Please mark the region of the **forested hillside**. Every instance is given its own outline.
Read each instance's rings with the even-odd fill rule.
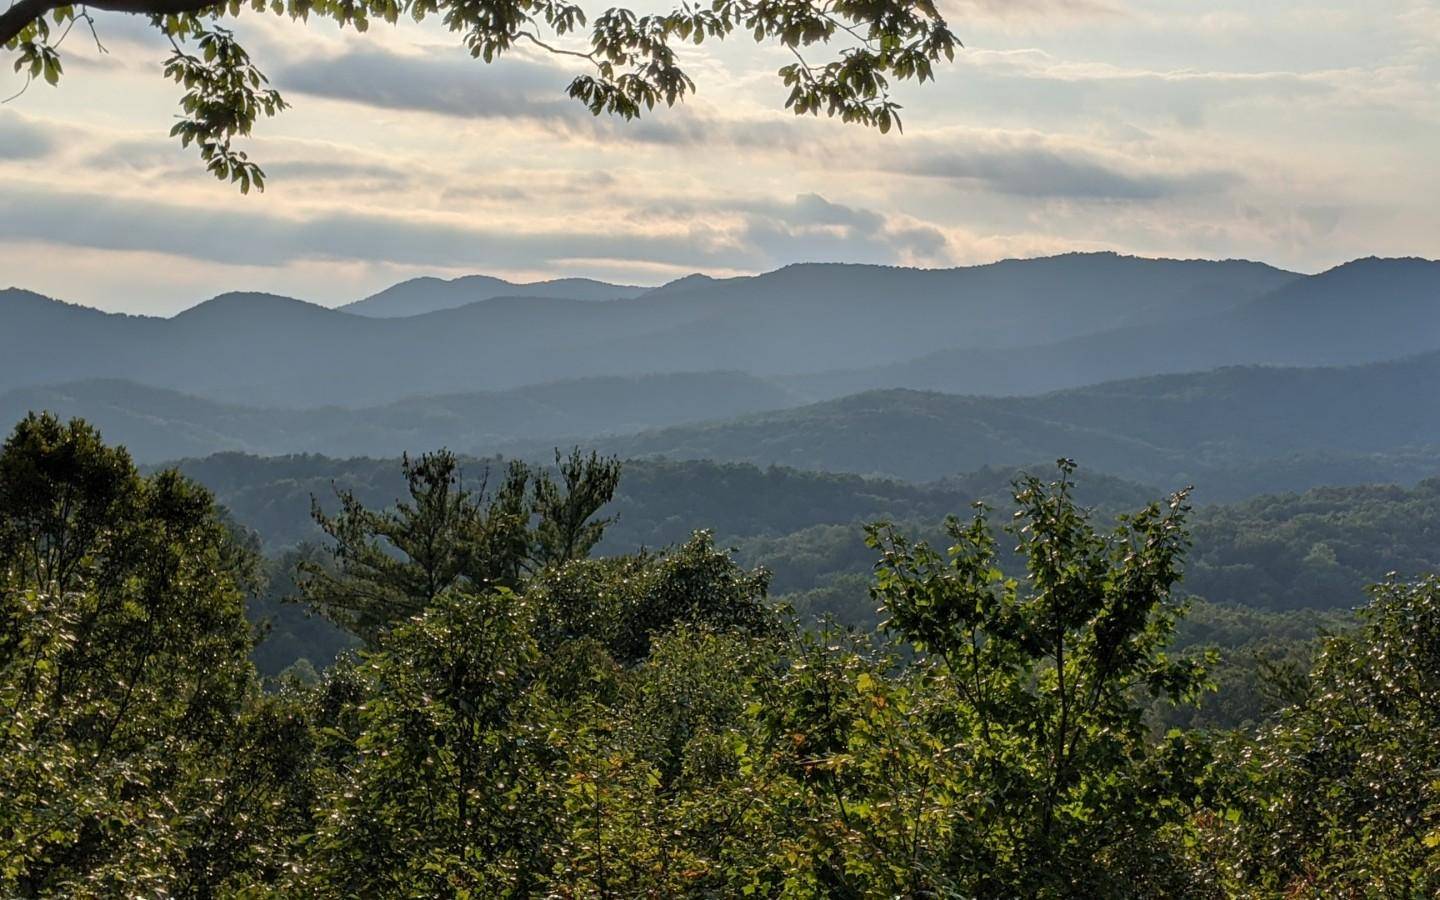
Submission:
[[[1191,512],[1183,491],[1108,523],[1075,503],[1073,463],[1016,482],[1002,511],[954,519],[944,527],[948,552],[914,542],[910,526],[869,528],[870,595],[888,624],[882,636],[801,628],[769,598],[769,575],[740,565],[702,534],[666,551],[595,556],[619,470],[612,461],[575,452],[550,471],[515,462],[491,483],[466,478],[450,453],[405,460],[395,503],[374,505],[352,492],[316,520],[331,549],[302,561],[289,588],[364,653],[320,674],[303,665],[263,682],[246,661],[256,644],[242,611],[258,562],[203,488],[170,469],[146,476],[84,423],[30,416],[0,449],[0,698],[1,890],[17,896],[508,896],[1073,896],[1142,897],[1432,895],[1439,886],[1435,673],[1440,670],[1440,584],[1432,577],[1381,583],[1354,623],[1201,606],[1188,626],[1181,588]],[[1330,492],[1251,505],[1256,527],[1283,505],[1351,523],[1429,516],[1438,486],[1411,491]],[[729,487],[801,485],[836,504],[901,502],[916,487],[733,468],[717,472]],[[267,464],[229,457],[194,464],[234,490]],[[312,457],[288,461],[292,474],[317,477],[327,465]],[[1314,642],[1306,629],[1331,623],[1342,630]],[[1220,658],[1203,643],[1236,648]]]
[[[772,586],[778,594],[800,593],[836,583],[841,576],[868,576],[875,558],[865,543],[864,525],[881,519],[903,523],[913,532],[943,543],[941,528],[946,515],[966,515],[975,501],[1003,509],[1021,469],[991,468],[927,485],[737,463],[625,461],[620,486],[602,514],[613,519],[598,550],[610,554],[682,544],[698,529],[711,530],[721,546],[733,546],[746,566],[762,565],[772,571]],[[1346,609],[1359,604],[1365,587],[1393,572],[1409,577],[1440,569],[1440,477],[1409,488],[1372,486],[1316,489],[1297,494],[1269,495],[1238,503],[1200,506],[1192,517],[1193,546],[1180,583],[1185,591],[1215,603],[1265,609]],[[396,460],[334,460],[321,457],[261,458],[228,454],[181,462],[178,469],[211,489],[240,525],[254,529],[271,554],[324,538],[310,517],[312,496],[327,508],[334,506],[336,489],[351,491],[364,503],[384,506],[403,494],[404,483]],[[1076,489],[1077,500],[1103,519],[1136,506],[1160,490],[1087,472]],[[466,460],[460,468],[467,485],[493,484],[505,469],[502,460]],[[862,590],[843,600],[868,609]],[[1050,465],[1036,463],[1029,472],[1045,472]]]
[[[619,455],[740,461],[928,480],[981,467],[1071,455],[1100,471],[1153,484],[1195,484],[1203,499],[1218,500],[1269,490],[1301,489],[1327,483],[1417,480],[1440,472],[1440,392],[1428,387],[1440,383],[1440,353],[1355,367],[1296,369],[1251,367],[1121,381],[1034,397],[1014,398],[971,397],[897,390],[876,391],[794,409],[598,441],[594,445]]]
[[[633,460],[624,462],[624,479],[605,515],[614,517],[601,547],[617,552],[684,542],[696,528],[712,529],[723,538],[786,534],[815,524],[862,523],[882,518],[920,518],[937,522],[947,514],[966,510],[973,501],[999,502],[1007,498],[1019,469],[988,469],[925,485],[850,475],[704,461],[676,462]],[[283,549],[322,536],[310,520],[310,497],[328,503],[337,488],[352,491],[364,502],[377,505],[393,502],[405,489],[396,459],[333,459],[315,455],[263,458],[236,453],[175,462],[177,469],[208,487],[241,524],[256,531],[269,551]],[[1111,511],[1128,508],[1156,490],[1104,476],[1089,475],[1077,491],[1081,501]],[[461,476],[472,486],[495,481],[504,472],[504,460],[479,458],[462,461]]]
[[[17,419],[33,408],[91,420],[124,443],[138,459],[149,462],[229,451],[276,455],[309,452],[349,455],[389,456],[443,446],[483,451],[523,440],[553,440],[576,434],[622,434],[666,425],[797,405],[798,397],[773,382],[733,371],[583,379],[488,392],[412,397],[379,406],[350,409],[335,406],[300,410],[223,403],[124,381],[94,381],[18,389],[0,395],[0,418]]]
[[[1202,501],[1222,501],[1331,484],[1412,483],[1440,472],[1440,390],[1440,352],[1365,366],[1300,369],[1248,367],[1126,380],[1027,398],[972,397],[897,390],[872,392],[807,406],[773,381],[733,372],[600,378],[533,386],[502,392],[423,397],[362,409],[281,410],[222,404],[121,382],[92,382],[0,394],[0,413],[18,417],[36,407],[101,423],[146,463],[231,450],[268,454],[303,452],[386,457],[443,445],[463,452],[545,457],[556,444],[581,443],[628,457],[725,460],[929,481],[987,466],[1011,467],[1073,454],[1093,470],[1148,484],[1194,484]]]

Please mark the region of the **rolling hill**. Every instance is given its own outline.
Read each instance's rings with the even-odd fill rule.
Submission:
[[[1120,381],[1032,397],[976,397],[904,390],[874,391],[791,409],[594,441],[599,448],[626,457],[662,456],[673,459],[711,459],[883,475],[923,481],[985,466],[1067,456],[1101,471],[1154,484],[1199,484],[1208,499],[1353,481],[1411,481],[1440,472],[1440,352],[1398,361],[1351,367],[1303,368],[1248,367]]]
[[[943,542],[938,526],[947,514],[967,515],[976,499],[995,507],[994,521],[1003,525],[1012,506],[1009,490],[1018,468],[991,468],[928,484],[740,464],[628,461],[617,496],[605,514],[615,518],[598,553],[623,553],[681,543],[697,528],[711,529],[723,546],[735,547],[743,563],[771,568],[777,593],[803,592],[833,583],[837,577],[860,578],[856,600],[868,608],[863,585],[875,562],[875,552],[864,545],[862,525],[882,518],[903,524],[908,533]],[[1199,506],[1190,517],[1194,544],[1188,556],[1183,589],[1217,603],[1269,609],[1346,608],[1362,602],[1363,588],[1391,571],[1410,576],[1440,567],[1440,478],[1407,489],[1391,485],[1315,489],[1300,493],[1264,495],[1238,503]],[[179,469],[212,489],[238,522],[256,530],[272,554],[321,537],[309,516],[312,495],[328,506],[336,486],[352,490],[366,504],[385,507],[405,491],[397,459],[334,459],[315,456],[262,459],[237,453],[180,461]],[[1102,518],[1138,508],[1162,495],[1161,490],[1083,470],[1078,473],[1077,498]],[[471,459],[464,466],[472,481],[495,460]],[[1054,470],[1039,464],[1030,469],[1045,478]]]
[[[1117,381],[1030,397],[979,397],[904,390],[873,391],[806,406],[770,381],[734,372],[595,378],[491,392],[420,397],[359,409],[276,410],[221,403],[126,382],[90,381],[54,388],[20,389],[0,396],[0,417],[16,419],[32,408],[85,417],[146,462],[229,450],[276,455],[299,452],[386,456],[447,446],[461,452],[546,457],[555,445],[586,445],[627,458],[708,459],[929,481],[959,472],[1073,457],[1090,470],[1171,488],[1193,482],[1208,502],[1274,491],[1363,482],[1412,482],[1440,472],[1440,357],[1439,352],[1364,366],[1307,368],[1245,367]]]
[[[52,387],[21,388],[0,395],[0,420],[13,423],[30,410],[48,410],[66,417],[80,416],[100,428],[110,440],[125,444],[139,461],[155,461],[231,450],[272,455],[304,452],[388,456],[446,446],[467,450],[483,449],[523,438],[542,440],[577,433],[624,433],[662,425],[796,404],[796,398],[772,383],[740,373],[721,372],[589,379],[525,387],[506,391],[418,397],[358,410],[332,406],[305,410],[266,409],[219,402],[116,380],[87,381]]]

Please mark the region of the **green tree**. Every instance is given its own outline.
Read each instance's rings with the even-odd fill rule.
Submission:
[[[765,652],[755,644],[774,640],[760,573],[744,573],[701,536],[670,554],[575,562],[548,570],[517,592],[503,587],[478,592],[460,584],[444,590],[422,613],[382,633],[354,669],[342,668],[321,691],[350,683],[342,714],[317,717],[344,724],[321,727],[333,756],[312,869],[323,889],[341,895],[536,895],[552,884],[656,887],[650,864],[663,857],[657,823],[680,819],[689,790],[705,791],[704,778],[683,776],[745,705],[736,666]],[[691,628],[704,629],[694,640],[675,636]]]
[[[374,642],[385,630],[428,609],[443,593],[459,588],[481,594],[500,588],[517,589],[536,572],[588,554],[602,534],[606,521],[595,516],[613,496],[621,472],[618,462],[575,450],[567,457],[556,456],[558,484],[550,472],[516,461],[509,464],[499,485],[491,492],[484,477],[475,491],[466,487],[458,458],[446,450],[402,461],[410,499],[388,510],[370,510],[350,491],[337,492],[342,510],[332,518],[314,502],[313,518],[332,541],[333,566],[302,562],[302,593],[307,602],[365,640]]]
[[[877,3],[829,0],[778,5],[757,0],[718,0],[702,5],[683,3],[667,11],[641,15],[627,8],[611,8],[597,14],[562,0],[517,0],[480,4],[446,0],[374,0],[362,3],[318,0],[95,0],[83,5],[60,0],[15,0],[0,16],[0,46],[12,52],[16,70],[55,86],[63,72],[58,46],[78,21],[95,30],[91,9],[143,15],[174,47],[163,73],[182,87],[181,116],[170,132],[186,146],[196,145],[208,169],[219,178],[236,182],[242,191],[264,188],[264,171],[233,145],[235,138],[249,135],[257,119],[282,112],[286,105],[224,23],[246,12],[303,21],[321,17],[365,32],[373,21],[438,18],[475,58],[490,62],[523,44],[575,61],[581,68],[567,92],[595,114],[610,113],[630,120],[660,104],[673,105],[696,88],[680,62],[676,45],[721,40],[737,32],[790,49],[796,61],[780,69],[779,76],[790,91],[786,105],[798,114],[821,113],[878,127],[883,133],[899,125],[899,105],[888,96],[891,81],[930,80],[935,62],[951,58],[958,43],[931,0],[887,0]],[[826,47],[828,60],[809,62],[803,53],[817,44]]]
[[[1143,719],[1147,695],[1194,698],[1204,685],[1198,661],[1170,658],[1165,652],[1183,605],[1171,597],[1186,543],[1184,491],[1122,520],[1112,534],[1099,533],[1071,497],[1073,462],[1061,460],[1059,480],[1048,484],[1029,476],[1017,484],[1014,535],[1027,569],[1023,582],[1004,576],[997,564],[997,542],[982,507],[968,524],[951,519],[948,554],[908,541],[884,525],[871,529],[871,541],[881,553],[874,593],[888,617],[884,625],[921,653],[917,677],[949,701],[928,713],[945,746],[963,745],[966,770],[984,789],[954,787],[952,816],[957,820],[946,855],[949,871],[966,874],[961,890],[989,895],[1066,896],[1078,891],[1114,895],[1163,893],[1179,828],[1187,815],[1202,749],[1178,733],[1154,745]]]
[[[204,838],[194,819],[181,816],[182,798],[205,797],[211,812],[235,813],[234,796],[203,782],[213,757],[223,756],[240,726],[240,711],[255,682],[246,656],[253,642],[243,614],[243,589],[253,565],[218,514],[207,492],[170,471],[142,479],[123,450],[108,448],[86,423],[32,415],[19,424],[0,451],[0,769],[0,894],[129,895],[164,893],[188,883],[195,894],[232,860],[231,848],[208,855],[193,851]]]
[[[762,569],[747,571],[739,567],[727,554],[716,549],[708,532],[698,532],[685,544],[670,551],[604,558],[546,571],[532,583],[531,592],[540,608],[543,645],[553,647],[581,639],[596,640],[615,661],[628,666],[648,656],[652,639],[676,627],[691,625],[756,634],[778,634],[778,620],[766,601],[769,575]]]
[[[445,593],[422,615],[384,635],[381,651],[368,654],[352,675],[354,694],[345,701],[352,734],[335,738],[340,762],[323,803],[326,813],[315,839],[313,871],[322,896],[500,896],[512,891],[524,896],[548,867],[536,859],[555,813],[547,806],[548,792],[535,782],[549,771],[544,709],[536,690],[538,652],[532,636],[534,609],[523,598],[502,589],[486,594]]]
[[[1220,792],[1215,809],[1206,818],[1209,850],[1232,895],[1271,897],[1420,897],[1440,894],[1440,746],[1434,737],[1440,732],[1440,580],[1433,576],[1413,582],[1391,580],[1372,588],[1372,602],[1360,611],[1361,625],[1324,641],[1306,695],[1253,741],[1237,741],[1216,771]]]

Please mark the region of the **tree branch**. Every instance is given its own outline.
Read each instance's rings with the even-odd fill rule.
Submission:
[[[0,45],[6,44],[35,19],[39,18],[57,5],[55,0],[20,0],[12,4],[6,11],[0,14]]]
[[[93,9],[143,15],[169,15],[200,12],[218,5],[215,0],[90,0],[83,5]],[[4,45],[19,34],[27,25],[54,9],[71,4],[63,0],[18,0],[0,15],[0,45]]]

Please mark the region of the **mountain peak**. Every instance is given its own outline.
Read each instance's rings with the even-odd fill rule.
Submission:
[[[136,318],[125,314],[113,314],[91,307],[61,300],[26,289],[13,287],[0,290],[0,309],[4,309],[7,313],[22,313],[43,314],[47,311],[58,314],[82,315],[99,317]]]
[[[200,319],[250,317],[263,315],[307,313],[329,314],[333,311],[321,306],[294,298],[263,292],[252,292],[237,291],[223,293],[183,311],[174,317],[175,321],[183,320],[192,321]]]
[[[339,307],[346,312],[373,318],[402,318],[456,308],[501,297],[523,297],[588,301],[603,301],[633,297],[645,293],[647,289],[628,285],[616,285],[585,278],[567,278],[527,283],[515,283],[489,275],[470,275],[448,280],[427,276],[401,282],[364,299]]]
[[[1387,257],[1369,256],[1343,263],[1321,273],[1315,277],[1347,276],[1354,275],[1369,276],[1379,271],[1385,271],[1396,274],[1429,273],[1440,271],[1440,261],[1411,256],[1407,257]]]
[[[71,305],[47,296],[25,289],[13,286],[5,289],[0,289],[0,302],[8,306],[15,307],[22,305],[46,305],[67,306]]]

